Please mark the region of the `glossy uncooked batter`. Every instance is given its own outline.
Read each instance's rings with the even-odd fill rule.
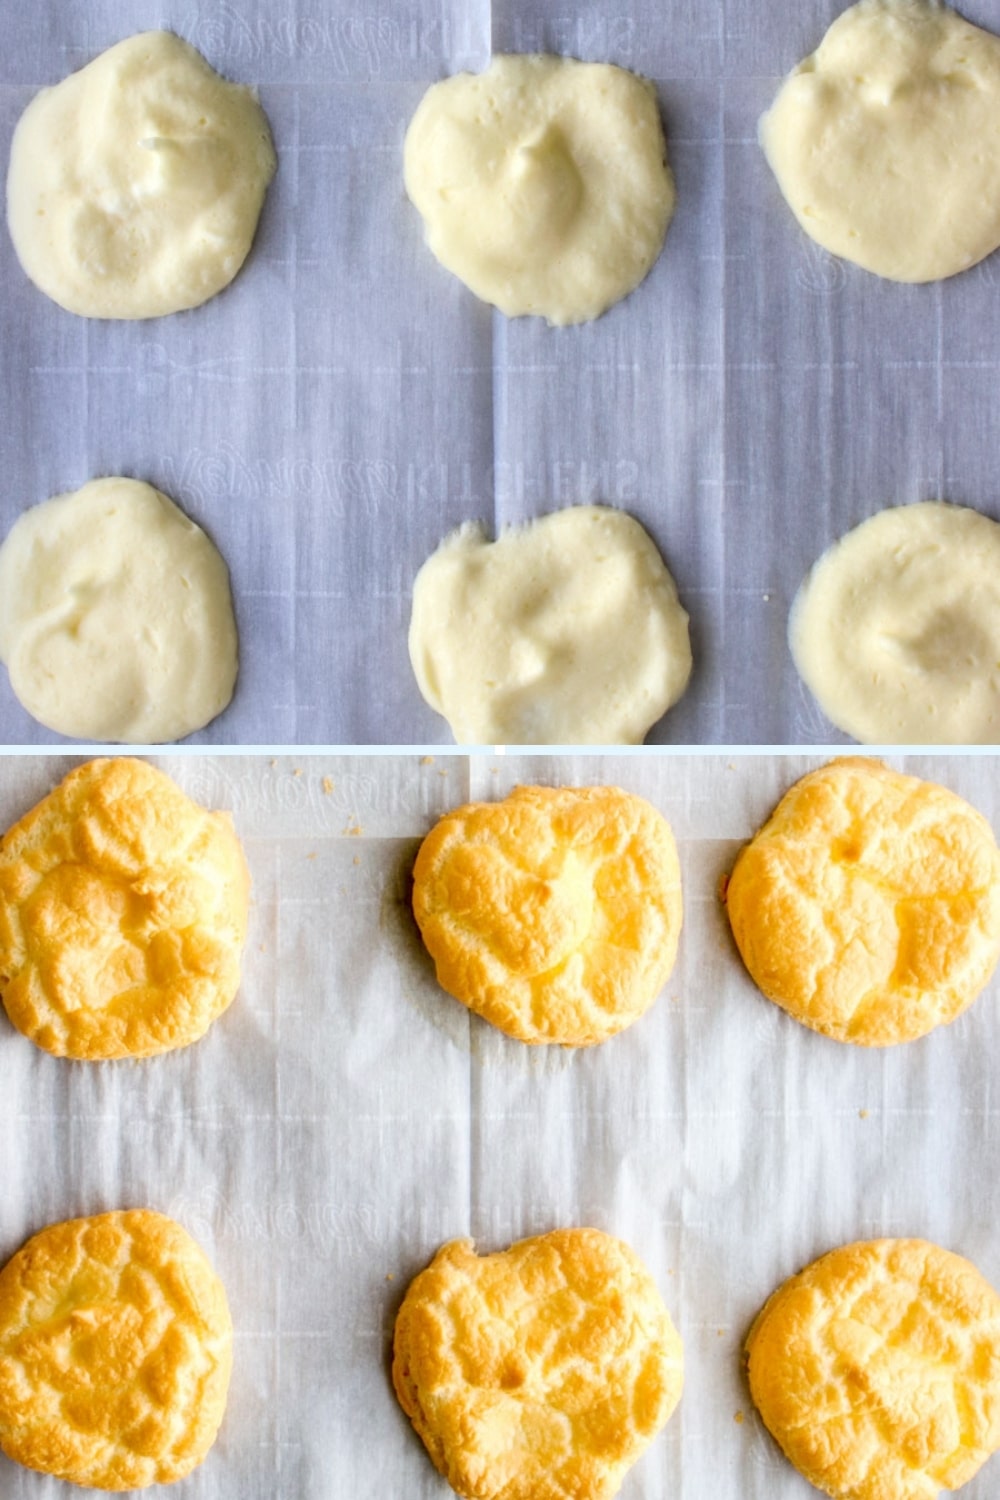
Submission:
[[[636,520],[608,507],[575,507],[553,514],[489,543],[479,528],[467,526],[450,536],[422,567],[415,582],[408,648],[423,697],[448,720],[457,743],[568,744],[636,744],[685,690],[692,666],[687,616],[678,599],[676,586],[651,538]]]
[[[36,506],[21,515],[0,548],[0,658],[7,665],[14,693],[36,720],[60,733],[85,740],[159,744],[181,738],[211,721],[231,701],[237,670],[237,637],[226,565],[212,542],[174,503],[146,483],[109,477]]]
[[[860,742],[892,744],[1000,744],[1000,525],[971,509],[931,501],[884,510],[849,533],[822,555],[797,594],[790,617],[789,640],[796,667],[829,719]]]
[[[170,32],[152,31],[122,41],[53,88],[40,91],[22,115],[13,138],[7,187],[8,223],[23,269],[39,288],[68,311],[95,318],[148,318],[197,306],[231,282],[250,249],[266,189],[277,166],[267,120],[251,91],[220,78],[195,49]]]
[[[1000,246],[1000,38],[970,24],[947,7],[922,0],[863,0],[836,19],[817,51],[793,70],[761,124],[761,141],[785,197],[804,230],[823,247],[882,276],[905,282],[923,282],[951,276],[975,264]]]
[[[415,113],[405,141],[405,178],[408,194],[424,218],[427,240],[435,256],[477,294],[509,315],[538,314],[559,325],[594,319],[642,281],[659,254],[674,205],[674,192],[653,85],[622,68],[544,55],[497,56],[482,75],[460,74],[431,87]]]

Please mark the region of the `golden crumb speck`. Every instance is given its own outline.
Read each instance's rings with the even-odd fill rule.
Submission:
[[[329,795],[333,792],[335,785],[333,778],[329,776],[324,776],[322,779],[322,790],[324,795]]]

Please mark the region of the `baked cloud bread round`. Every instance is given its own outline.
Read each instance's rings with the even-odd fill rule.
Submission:
[[[146,1056],[186,1045],[201,1036],[236,994],[248,912],[250,874],[228,814],[208,812],[189,799],[167,775],[137,758],[94,760],[78,768],[7,833],[0,844],[0,993],[13,1025],[49,1053],[81,1059]]]
[[[845,757],[807,775],[787,792],[766,824],[739,855],[724,895],[734,938],[750,974],[763,993],[804,1024],[835,1039],[874,1047],[915,1039],[964,1012],[987,982],[1000,955],[1000,856],[989,822],[964,800],[943,787],[889,769],[877,761]]]
[[[679,1400],[683,1381],[682,1343],[649,1273],[628,1245],[596,1229],[565,1229],[517,1243],[505,1251],[478,1258],[470,1239],[446,1244],[408,1289],[396,1321],[392,1375],[397,1396],[439,1471],[465,1500],[611,1500],[629,1469],[665,1423]]]
[[[136,319],[160,316],[199,305],[231,283],[248,254],[276,161],[267,120],[251,90],[222,79],[193,47],[168,31],[150,31],[123,40],[57,85],[37,93],[21,117],[12,142],[7,187],[8,223],[17,255],[30,280],[63,308],[86,317]]]
[[[782,1285],[764,1306],[747,1338],[749,1384],[762,1419],[789,1459],[812,1484],[839,1500],[929,1500],[968,1481],[1000,1444],[1000,1298],[970,1261],[920,1239],[884,1239],[850,1244],[829,1252]]]
[[[78,1485],[119,1492],[177,1480],[201,1462],[214,1440],[225,1410],[232,1358],[232,1326],[224,1287],[198,1245],[179,1224],[156,1212],[131,1209],[55,1224],[35,1235],[0,1271],[0,1446],[10,1459]]]
[[[435,961],[438,981],[446,991],[510,1036],[526,1042],[585,1046],[600,1042],[634,1022],[655,1001],[674,964],[682,918],[680,871],[674,838],[666,821],[652,805],[615,787],[564,788],[520,787],[501,802],[468,804],[445,815],[422,843],[414,868],[413,910],[426,947]]]

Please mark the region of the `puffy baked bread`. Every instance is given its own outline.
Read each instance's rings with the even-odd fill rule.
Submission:
[[[1000,1298],[968,1260],[920,1239],[886,1239],[845,1245],[826,1254],[778,1288],[758,1316],[747,1339],[750,1390],[765,1424],[791,1461],[816,1487],[841,1500],[928,1500],[967,1481],[1000,1445]]]
[[[208,812],[189,799],[168,776],[138,758],[97,759],[79,767],[7,833],[0,844],[0,991],[10,1021],[42,1049],[58,1055],[86,1059],[149,1055],[189,1044],[201,1036],[235,996],[248,913],[249,873],[229,815]]]
[[[682,1344],[648,1270],[627,1245],[596,1229],[565,1229],[517,1243],[505,1251],[478,1258],[470,1239],[447,1243],[410,1285],[396,1320],[392,1374],[397,1396],[439,1471],[465,1500],[606,1500],[617,1493],[624,1476],[674,1410],[684,1381]]]
[[[224,1287],[198,1245],[179,1224],[156,1212],[132,1209],[52,1225],[33,1237],[0,1272],[0,1447],[12,1460],[76,1484],[120,1492],[180,1478],[201,1462],[213,1442],[224,1413],[232,1359],[232,1326]]]
[[[801,1022],[838,1040],[879,1047],[910,1040],[959,1015],[985,986],[1000,953],[1000,855],[988,821],[959,796],[937,785],[898,773],[873,760],[845,757],[807,775],[787,792],[766,824],[740,854],[724,893],[733,934],[748,970],[761,991]]]
[[[521,787],[501,802],[469,804],[447,813],[422,843],[415,865],[413,903],[416,919],[443,988],[507,1034],[527,1042],[583,1046],[600,1042],[633,1022],[653,1003],[673,967],[682,917],[679,862],[671,829],[660,813],[644,800],[612,787],[567,788]]]

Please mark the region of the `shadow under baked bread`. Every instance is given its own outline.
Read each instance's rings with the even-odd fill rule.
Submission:
[[[401,840],[382,897],[379,916],[379,930],[393,951],[403,979],[400,986],[402,999],[460,1050],[467,1053],[473,1050],[474,1019],[453,1005],[437,983],[432,960],[423,943],[413,912],[413,867],[422,839]]]

